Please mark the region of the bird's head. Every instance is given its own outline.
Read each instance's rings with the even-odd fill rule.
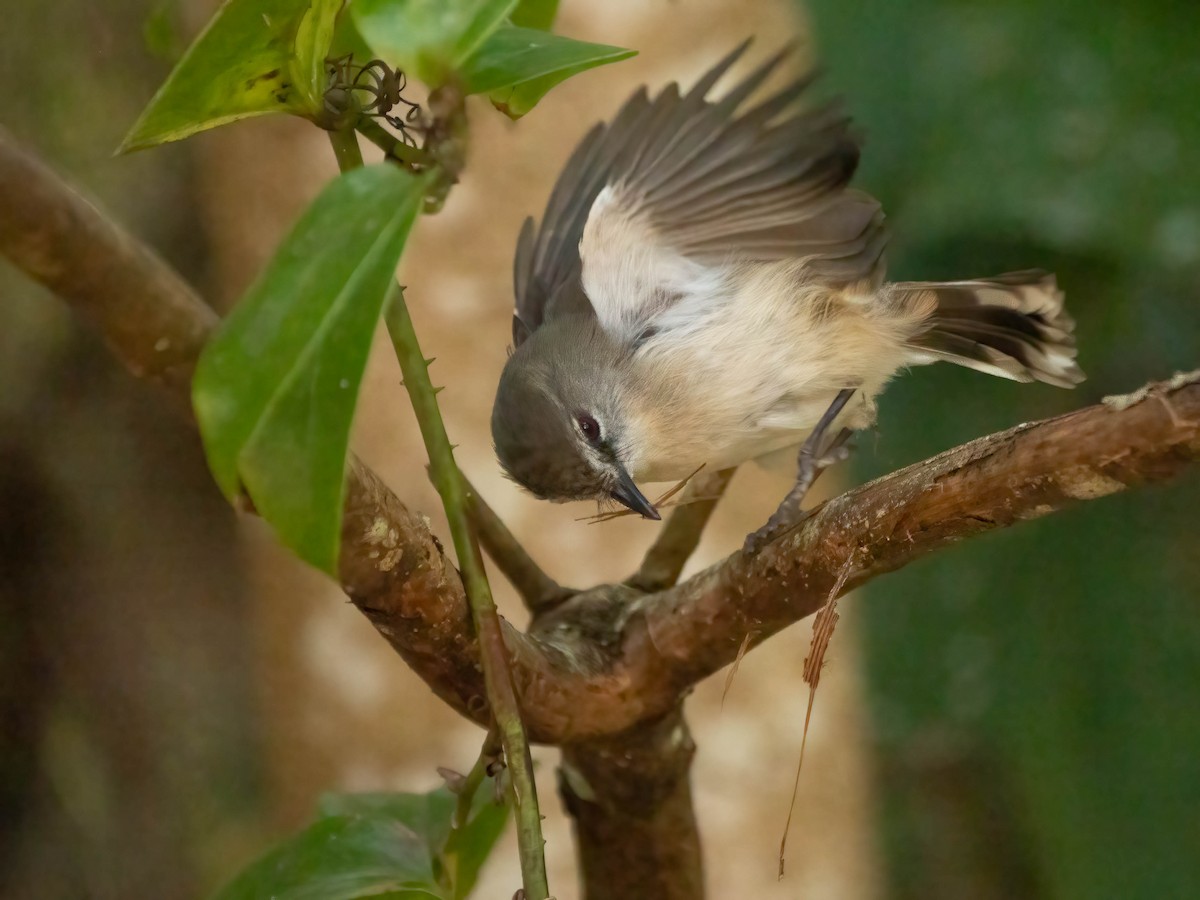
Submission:
[[[634,484],[627,467],[632,450],[621,374],[622,352],[591,317],[571,316],[544,325],[520,344],[509,358],[500,379],[491,421],[493,440],[499,461],[509,476],[538,497],[549,500],[614,499],[647,518],[660,519],[659,513]]]

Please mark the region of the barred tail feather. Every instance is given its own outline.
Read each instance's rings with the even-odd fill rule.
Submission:
[[[981,280],[938,283],[896,283],[892,287],[906,306],[932,308],[924,329],[909,341],[917,353],[916,362],[948,361],[983,372],[1024,382],[1036,380],[1069,389],[1085,379],[1075,360],[1074,322],[1064,309],[1062,292],[1058,289],[1053,275],[1039,271],[1023,271]]]

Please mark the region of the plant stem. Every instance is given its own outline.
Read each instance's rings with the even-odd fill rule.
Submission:
[[[708,521],[734,474],[734,467],[720,471],[703,473],[690,483],[680,505],[675,509],[647,553],[639,570],[627,583],[647,593],[663,590],[676,584],[688,560],[698,545]]]
[[[456,463],[436,399],[436,394],[399,284],[392,284],[384,318],[429,457],[431,478],[442,499],[477,634],[489,704],[499,735],[509,773],[524,889],[528,900],[545,900],[549,895],[544,856],[544,847],[532,760],[510,671],[508,653],[503,640],[499,616],[492,597],[477,539],[470,522],[468,491]],[[354,130],[330,132],[330,140],[342,172],[364,164]]]
[[[409,146],[394,136],[375,121],[364,117],[356,124],[356,130],[382,150],[386,156],[399,161],[410,168],[427,168],[431,162],[427,154],[417,148]]]
[[[471,518],[479,540],[484,549],[517,591],[528,609],[536,614],[560,603],[573,592],[562,587],[545,573],[529,555],[503,522],[468,481],[466,485],[471,503]]]
[[[422,356],[402,292],[397,287],[386,309],[384,317],[424,439],[430,461],[430,474],[443,502],[477,632],[488,698],[511,775],[512,794],[525,891],[530,900],[545,900],[548,894],[541,827],[530,752],[524,731],[497,612],[486,576],[482,556],[469,518],[467,493],[441,418],[425,360]]]

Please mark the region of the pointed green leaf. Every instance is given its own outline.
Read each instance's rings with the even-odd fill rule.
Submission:
[[[466,91],[470,93],[488,93],[493,103],[512,118],[518,118],[528,112],[551,89],[566,79],[585,70],[631,57],[636,51],[612,46],[588,43],[533,29],[505,26],[495,30],[463,65],[461,73]]]
[[[516,26],[544,30],[549,30],[552,26],[555,19],[559,4],[559,0],[520,0],[510,17],[511,23]]]
[[[466,897],[477,881],[479,871],[502,834],[508,818],[507,806],[495,804],[486,783],[475,794],[470,817],[465,827],[453,831],[451,824],[457,802],[456,796],[443,786],[426,794],[385,793],[331,794],[322,798],[318,812],[324,816],[377,816],[403,824],[421,837],[442,870],[450,876],[455,900]]]
[[[353,56],[356,65],[361,65],[374,58],[374,54],[359,30],[353,16],[348,11],[338,17],[335,28],[333,38],[328,53],[329,58],[337,59],[348,54]]]
[[[122,153],[185,138],[194,133],[248,117],[276,112],[285,112],[312,117],[322,109],[325,74],[324,60],[332,38],[335,18],[343,0],[227,0],[170,74],[121,144]]]
[[[444,844],[451,831],[451,821],[456,805],[456,797],[444,786],[426,793],[380,792],[344,793],[330,793],[322,796],[318,804],[318,815],[322,817],[373,816],[386,818],[403,824],[417,835],[431,848],[439,848]]]
[[[201,355],[193,384],[193,400],[211,470],[224,493],[234,499],[244,487],[259,513],[274,527],[283,543],[313,565],[331,574],[336,570],[344,489],[344,466],[354,405],[375,326],[393,281],[394,270],[422,200],[423,182],[395,167],[379,165],[357,170],[334,180],[305,212],[265,270]]]
[[[294,43],[294,54],[292,62],[292,74],[294,82],[299,90],[306,110],[310,113],[319,113],[323,106],[323,97],[327,78],[325,61],[334,36],[337,17],[344,0],[310,0],[310,7],[300,20]]]
[[[508,806],[496,804],[490,796],[489,785],[485,784],[475,795],[471,817],[465,827],[452,831],[446,843],[443,853],[443,863],[451,874],[454,900],[462,900],[468,896],[476,884],[480,871],[503,833],[508,820]]]
[[[433,87],[439,85],[504,21],[518,0],[355,0],[350,9],[360,32],[376,54]]]
[[[400,822],[377,816],[337,816],[323,819],[286,841],[251,865],[215,896],[214,900],[350,900],[362,897],[386,897],[407,900],[443,899],[448,895],[437,883],[424,841]]]

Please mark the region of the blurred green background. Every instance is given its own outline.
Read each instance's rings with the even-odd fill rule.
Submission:
[[[1200,482],[1194,475],[1172,484],[1106,499],[956,548],[867,587],[861,609],[891,895],[906,898],[1123,898],[1200,896]],[[1056,271],[1078,325],[1080,360],[1090,379],[1073,393],[988,379],[955,367],[935,367],[896,382],[882,404],[877,438],[860,437],[859,476],[879,474],[987,432],[1065,410],[1200,365],[1200,49],[1195,4],[1172,2],[985,0],[809,0],[817,52],[867,134],[861,184],[881,198],[893,228],[889,272],[900,279],[972,278],[1032,266]]]

